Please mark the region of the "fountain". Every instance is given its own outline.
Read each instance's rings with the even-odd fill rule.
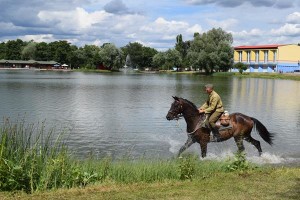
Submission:
[[[126,57],[125,65],[124,66],[121,70],[122,71],[125,73],[132,73],[137,70],[132,67],[131,57],[130,59],[130,55],[129,53]]]

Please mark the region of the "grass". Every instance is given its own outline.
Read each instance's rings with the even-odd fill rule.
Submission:
[[[264,199],[276,199],[293,198],[299,195],[300,168],[276,168],[258,167],[248,162],[242,154],[237,155],[233,158],[223,161],[204,161],[193,155],[187,155],[178,159],[173,158],[165,160],[158,159],[154,160],[148,160],[144,159],[134,160],[123,159],[114,161],[109,158],[97,160],[92,157],[85,160],[78,160],[73,157],[63,142],[63,133],[57,134],[54,129],[46,133],[43,123],[37,125],[27,124],[23,121],[15,123],[5,120],[0,130],[0,192],[0,199],[198,199],[202,197],[206,199],[230,199],[234,198],[239,199]]]
[[[264,73],[252,72],[254,73],[245,72],[242,74],[241,74],[238,72],[215,72],[217,73],[213,73],[212,76],[219,77],[230,77],[249,78],[258,78],[275,79],[292,80],[296,80],[300,81],[300,74],[288,73]],[[206,75],[205,73],[196,71],[182,71],[184,72],[169,71],[165,70],[167,71],[160,71],[160,73],[165,73],[184,74],[202,75]]]
[[[63,133],[55,133],[54,129],[46,132],[44,123],[36,125],[27,124],[23,121],[12,123],[6,119],[0,130],[0,191],[11,191],[22,190],[29,193],[51,189],[79,187],[84,187],[90,183],[112,181],[119,183],[151,182],[167,180],[192,179],[195,170],[196,158],[191,156],[180,160],[172,159],[167,161],[157,160],[150,161],[142,159],[138,161],[123,160],[117,161],[113,161],[109,159],[96,160],[91,158],[84,160],[78,160],[73,157],[66,146],[63,141]],[[200,172],[204,170],[196,170]]]
[[[234,72],[217,72],[219,73],[214,73],[213,76],[233,76],[243,78],[258,78],[275,79],[292,80],[296,80],[300,81],[300,74],[288,73],[245,73],[241,74],[237,72],[233,73]]]
[[[204,177],[191,180],[182,181],[174,180],[166,180],[161,182],[145,183],[144,182],[127,184],[111,182],[92,185],[84,188],[60,189],[52,191],[38,192],[31,194],[26,194],[21,192],[11,193],[0,193],[0,198],[4,200],[15,199],[75,199],[148,199],[222,199],[226,200],[241,199],[288,199],[295,200],[299,198],[300,192],[300,168],[266,168],[260,170],[250,171],[242,173],[238,172],[233,172],[229,173],[221,172],[216,173],[208,177]]]

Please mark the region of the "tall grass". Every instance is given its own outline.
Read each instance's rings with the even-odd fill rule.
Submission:
[[[44,123],[35,125],[31,124],[27,124],[22,121],[15,123],[5,120],[0,130],[0,191],[7,191],[22,190],[29,193],[43,190],[60,188],[83,187],[90,183],[112,182],[121,183],[150,182],[159,182],[167,180],[187,180],[197,178],[205,178],[218,171],[226,171],[233,165],[211,161],[201,161],[197,156],[189,155],[179,159],[157,160],[148,160],[144,159],[134,160],[129,160],[125,159],[116,161],[108,158],[100,160],[97,160],[92,157],[85,160],[78,160],[74,158],[68,149],[63,140],[64,133],[56,134],[55,129],[49,130],[46,133]],[[234,169],[238,169],[243,164],[234,162]]]
[[[44,123],[35,126],[32,124],[25,124],[24,120],[16,123],[12,123],[8,120],[5,120],[3,125],[0,130],[0,190],[18,190],[33,191],[42,187],[47,187],[50,181],[46,181],[47,176],[53,176],[55,173],[55,181],[50,182],[53,186],[59,184],[63,178],[63,172],[67,165],[66,158],[67,160],[67,150],[60,138],[60,136],[57,137],[57,140],[53,140],[53,130],[51,130],[46,134],[45,131]]]

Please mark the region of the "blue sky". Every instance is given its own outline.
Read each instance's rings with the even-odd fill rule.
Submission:
[[[233,35],[234,41],[233,45],[281,44],[300,43],[300,0],[161,0],[157,1],[135,0],[56,0],[47,1],[43,0],[0,0],[0,41],[3,42],[19,38],[25,41],[33,40],[39,42],[50,42],[58,40],[66,40],[78,46],[89,44],[101,45],[107,42],[111,42],[120,47],[124,46],[130,42],[139,42],[146,46],[162,50],[174,47],[176,35],[182,34],[184,40],[191,40],[194,32],[202,33],[214,28],[220,27]]]

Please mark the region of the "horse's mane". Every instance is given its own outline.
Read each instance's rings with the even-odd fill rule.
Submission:
[[[182,98],[181,99],[185,101],[189,104],[196,110],[198,110],[198,107],[192,102],[186,99]]]

